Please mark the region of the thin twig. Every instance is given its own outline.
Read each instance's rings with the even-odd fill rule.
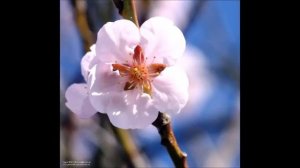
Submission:
[[[115,127],[112,125],[113,130],[118,140],[121,144],[128,158],[131,163],[131,167],[135,168],[140,167],[147,167],[147,166],[141,155],[131,136],[129,131],[125,130]]]
[[[75,2],[75,9],[76,23],[78,27],[83,40],[84,44],[85,51],[89,51],[90,50],[90,46],[96,41],[93,38],[93,36],[88,24],[87,20],[86,9],[86,5],[87,5],[85,1],[77,0]]]
[[[188,168],[187,159],[187,154],[183,152],[182,151],[179,146],[177,142],[174,134],[172,129],[170,116],[164,113],[159,112],[159,114],[157,118],[152,124],[153,125],[157,128],[161,137],[161,144],[165,146],[166,147],[169,154],[170,155],[173,162],[176,167],[177,168]]]
[[[119,14],[121,15],[126,19],[130,20],[134,23],[135,23],[137,27],[139,27],[139,23],[137,17],[136,9],[135,5],[134,0],[113,0],[113,1],[115,5],[118,9],[119,10]]]
[[[108,124],[107,126],[111,128],[116,139],[120,144],[124,152],[127,161],[128,166],[132,168],[143,167],[148,167],[148,165],[145,159],[146,158],[143,158],[130,133],[129,130],[126,130],[118,128],[112,125],[108,118],[107,114],[99,113],[97,113],[101,119],[100,124],[103,124],[106,125],[106,123]],[[102,126],[100,125],[102,127],[104,126],[102,125]]]

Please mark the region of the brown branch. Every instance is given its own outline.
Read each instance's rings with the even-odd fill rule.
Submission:
[[[133,168],[144,167],[148,167],[148,164],[144,157],[141,154],[136,144],[135,143],[129,130],[121,129],[114,126],[112,124],[109,119],[107,114],[101,113],[97,113],[97,114],[101,120],[100,120],[99,124],[100,127],[104,127],[108,128],[113,132],[114,136],[119,143],[125,155],[125,158],[127,162],[127,167]]]
[[[135,0],[113,0],[113,1],[115,5],[117,9],[118,7],[119,13],[119,14],[123,16],[126,19],[130,20],[134,23],[135,23],[137,27],[139,27],[139,23],[138,22],[136,10],[135,3],[133,1]]]
[[[84,47],[86,52],[90,50],[90,46],[94,43],[95,43],[95,41],[93,37],[92,33],[89,27],[87,20],[86,9],[86,5],[87,5],[85,1],[80,0],[76,0],[75,3],[75,11],[76,23],[78,27],[84,43]]]
[[[165,146],[166,147],[169,154],[170,155],[173,162],[176,167],[177,168],[188,168],[187,159],[187,154],[181,151],[181,150],[178,144],[177,143],[175,136],[172,129],[170,116],[164,113],[159,112],[159,114],[157,118],[152,124],[153,125],[157,128],[161,137],[161,144]]]
[[[140,153],[128,130],[121,129],[116,127],[111,124],[113,131],[118,141],[120,142],[123,149],[127,156],[130,163],[130,167],[134,168],[141,167],[147,167],[146,163],[140,155]]]

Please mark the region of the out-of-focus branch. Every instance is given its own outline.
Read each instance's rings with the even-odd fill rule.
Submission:
[[[188,168],[187,159],[187,154],[183,152],[182,151],[179,146],[177,142],[174,134],[172,129],[170,116],[164,113],[159,112],[159,114],[157,118],[153,123],[153,124],[158,130],[161,137],[161,144],[165,146],[166,147],[169,154],[170,155],[173,162],[176,167],[177,168]]]
[[[117,141],[120,143],[125,154],[125,156],[128,161],[128,166],[133,168],[142,167],[149,167],[149,166],[140,153],[129,131],[128,130],[120,129],[112,125],[110,121],[109,120],[108,115],[101,113],[97,113],[101,119],[100,124],[103,126],[102,124],[107,125],[104,127],[108,127],[107,126],[112,130]]]
[[[119,14],[123,16],[126,19],[130,20],[134,23],[135,23],[137,27],[139,27],[139,23],[138,22],[136,10],[135,3],[133,1],[135,0],[113,0],[113,1],[115,5],[118,9],[119,10]]]
[[[76,22],[79,29],[81,35],[84,41],[84,45],[85,51],[89,51],[90,49],[89,50],[90,46],[96,41],[93,39],[93,35],[90,29],[87,21],[86,8],[86,2],[82,0],[76,0],[75,3],[75,10]]]
[[[132,167],[147,167],[147,166],[139,152],[139,151],[136,146],[129,132],[129,131],[117,128],[117,127],[112,126],[114,132],[116,137],[121,144],[126,154],[129,158],[129,159],[131,166]]]

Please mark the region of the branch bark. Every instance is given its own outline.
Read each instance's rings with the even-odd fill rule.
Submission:
[[[153,125],[157,128],[159,133],[161,137],[161,144],[165,146],[166,147],[169,154],[170,155],[173,162],[176,167],[177,168],[188,168],[187,159],[187,154],[182,151],[179,146],[177,142],[174,134],[172,129],[170,116],[164,113],[159,112],[159,114],[157,118],[152,124]]]

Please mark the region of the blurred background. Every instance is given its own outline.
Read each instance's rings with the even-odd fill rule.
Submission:
[[[178,116],[172,119],[174,132],[180,146],[188,155],[188,163],[191,168],[240,168],[240,92],[239,88],[240,62],[240,0],[208,0],[204,1],[198,0],[135,0],[140,25],[151,16],[164,16],[172,20],[183,31],[187,44],[185,54],[179,62],[181,66],[185,68],[188,74],[190,82],[190,96],[188,104]],[[107,22],[122,19],[114,5],[112,0],[60,0],[60,89],[61,95],[60,112],[61,116],[60,135],[60,153],[61,167],[72,167],[65,163],[69,161],[85,162],[87,168],[114,167],[174,167],[172,162],[164,146],[160,145],[160,137],[155,127],[151,126],[144,129],[134,130],[121,130],[113,128],[104,114],[95,114],[91,119],[79,119],[65,107],[65,100],[64,96],[66,88],[71,84],[85,82],[80,72],[80,61],[84,54],[95,41],[98,30]]]

